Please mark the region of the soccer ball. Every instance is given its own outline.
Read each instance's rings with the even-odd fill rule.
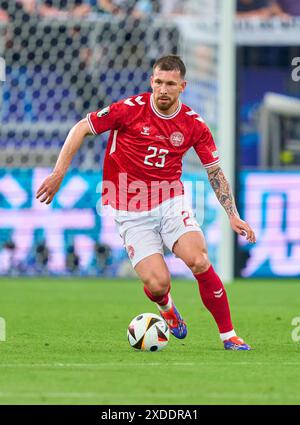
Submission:
[[[134,318],[130,323],[127,330],[127,335],[129,343],[132,347],[138,350],[147,351],[158,351],[164,349],[168,343],[169,339],[169,328],[166,322],[159,316],[155,314],[151,313],[142,313]]]

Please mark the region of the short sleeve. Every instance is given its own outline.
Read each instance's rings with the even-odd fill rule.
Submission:
[[[100,110],[93,112],[88,113],[87,116],[88,123],[91,131],[95,135],[103,133],[109,130],[119,129],[122,125],[124,121],[125,110],[121,102],[117,102]]]
[[[197,130],[200,134],[199,138],[193,146],[202,163],[205,168],[208,168],[219,163],[219,157],[216,145],[210,130],[206,124],[202,122],[201,127],[199,126]]]

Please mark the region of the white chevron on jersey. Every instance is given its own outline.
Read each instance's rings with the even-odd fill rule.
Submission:
[[[190,116],[194,115],[198,115],[198,113],[193,110],[191,110],[185,113]]]
[[[145,103],[146,102],[142,101],[142,96],[137,96],[134,100],[140,105],[144,105]]]
[[[134,98],[129,98],[124,101],[124,103],[130,106],[134,106],[137,105],[135,104],[142,105],[146,104],[146,102],[142,101],[143,96],[137,96],[137,97],[133,99]],[[133,102],[135,101],[136,103]]]
[[[135,104],[130,100],[133,98],[129,98],[125,100],[124,103],[130,106],[135,106]]]
[[[199,116],[199,114],[193,110],[191,110],[185,113],[189,116],[192,116],[197,115],[197,117],[195,117],[195,119],[201,122],[204,122],[203,118]]]

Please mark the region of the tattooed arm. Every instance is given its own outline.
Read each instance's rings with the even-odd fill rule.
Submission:
[[[254,231],[250,227],[245,221],[241,220],[238,212],[236,206],[233,194],[230,186],[220,166],[216,165],[207,169],[208,178],[213,189],[216,195],[218,200],[225,210],[229,218],[231,226],[233,230],[241,235],[246,236],[246,238],[249,242],[253,243],[256,241]]]
[[[219,165],[212,167],[208,168],[207,172],[210,183],[220,203],[223,207],[229,217],[234,216],[239,216],[234,199],[231,188],[220,166]]]

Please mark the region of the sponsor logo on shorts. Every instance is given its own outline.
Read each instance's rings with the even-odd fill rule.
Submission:
[[[184,135],[180,132],[173,132],[170,137],[170,140],[173,146],[178,147],[182,145],[184,141]]]
[[[108,114],[110,110],[110,107],[108,106],[104,108],[97,113],[97,117],[99,117],[99,118],[104,116]]]
[[[134,259],[133,258],[135,254],[135,251],[133,246],[132,245],[128,245],[127,248],[128,255],[130,259]]]

